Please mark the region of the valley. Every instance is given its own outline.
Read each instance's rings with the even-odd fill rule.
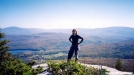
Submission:
[[[99,64],[100,58],[104,58],[102,59],[100,59],[104,62],[101,64],[106,65],[112,67],[114,67],[114,63],[117,58],[121,58],[124,65],[124,66],[123,70],[128,71],[132,71],[134,68],[134,32],[134,28],[122,27],[109,27],[111,28],[92,29],[78,29],[78,34],[82,36],[84,39],[83,43],[81,44],[80,45],[79,57],[80,57],[79,61],[85,63],[95,64]],[[35,32],[40,29],[37,29],[33,31],[31,30],[27,31],[27,34],[21,34],[23,32],[21,32],[17,31],[17,33],[14,32],[11,34],[8,33],[8,36],[6,33],[6,39],[11,41],[8,44],[9,47],[10,45],[10,50],[35,50],[37,52],[24,52],[22,51],[22,53],[14,54],[14,58],[15,57],[19,58],[26,62],[34,60],[38,62],[36,63],[40,63],[45,62],[50,59],[53,60],[64,60],[66,61],[69,49],[70,49],[71,44],[68,39],[69,38],[71,34],[71,30],[69,29],[61,30],[63,29],[55,30],[43,30],[38,33],[37,32]],[[13,32],[9,30],[4,33],[11,32]],[[21,33],[20,34],[16,34],[19,33]]]

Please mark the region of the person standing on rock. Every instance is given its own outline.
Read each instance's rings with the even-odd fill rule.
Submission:
[[[72,34],[69,39],[69,40],[72,44],[72,47],[71,45],[70,49],[68,53],[68,57],[67,61],[71,60],[72,57],[74,52],[75,52],[75,62],[78,61],[78,57],[79,51],[80,49],[79,44],[83,42],[83,38],[81,36],[77,35],[77,30],[75,29],[72,30]],[[81,39],[80,43],[79,40],[79,39]]]

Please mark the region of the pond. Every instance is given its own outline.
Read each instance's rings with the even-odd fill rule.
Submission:
[[[8,51],[14,55],[15,54],[27,52],[37,52],[37,50],[10,50]]]

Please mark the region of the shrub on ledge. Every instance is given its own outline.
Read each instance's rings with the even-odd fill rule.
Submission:
[[[79,64],[81,63],[75,62],[71,60],[70,62],[58,61],[49,61],[47,62],[48,66],[48,67],[47,71],[55,75],[99,75],[99,70],[93,67],[87,67],[83,65]],[[104,69],[102,69],[102,75],[107,75],[107,71]]]

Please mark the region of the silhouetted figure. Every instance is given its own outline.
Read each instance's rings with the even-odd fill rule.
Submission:
[[[77,35],[77,33],[76,29],[74,29],[72,30],[72,34],[69,39],[69,40],[72,44],[72,47],[71,45],[70,50],[68,54],[68,58],[67,61],[68,61],[72,58],[74,51],[75,53],[75,61],[79,60],[78,59],[79,49],[80,49],[79,44],[83,42],[83,38],[81,36]],[[81,39],[81,41],[79,43],[78,40]]]

